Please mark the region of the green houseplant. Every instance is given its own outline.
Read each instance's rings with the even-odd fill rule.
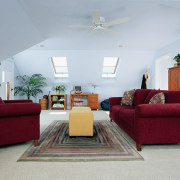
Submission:
[[[18,94],[22,96],[26,95],[29,100],[31,96],[36,97],[37,94],[42,93],[43,93],[42,89],[41,88],[46,85],[46,84],[45,80],[47,79],[40,74],[34,74],[31,76],[24,75],[22,76],[17,76],[16,78],[18,82],[19,86],[16,86],[14,89],[14,95],[18,95]]]
[[[57,86],[53,87],[53,90],[56,90],[56,93],[59,94],[60,94],[62,90],[63,93],[66,89],[67,88],[63,85],[55,85]]]
[[[180,54],[178,54],[173,58],[177,63],[177,65],[180,65]]]

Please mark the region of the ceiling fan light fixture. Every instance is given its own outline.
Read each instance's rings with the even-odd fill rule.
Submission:
[[[92,30],[104,30],[104,27],[103,27],[99,25],[97,26]]]

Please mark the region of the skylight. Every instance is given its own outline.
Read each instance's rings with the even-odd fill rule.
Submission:
[[[67,78],[68,76],[67,60],[66,57],[52,57],[52,62],[54,70],[54,73],[55,77],[60,78]]]
[[[102,76],[104,78],[115,78],[116,76],[116,71],[119,60],[119,58],[117,57],[104,57],[103,69]]]

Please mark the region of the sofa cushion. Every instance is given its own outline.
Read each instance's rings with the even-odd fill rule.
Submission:
[[[129,91],[125,91],[121,101],[121,105],[133,106],[131,105],[133,105],[133,101],[135,92],[135,89]]]
[[[149,102],[153,96],[163,91],[159,90],[151,90],[148,94],[144,102],[144,104],[149,104]]]
[[[168,103],[180,103],[180,91],[170,91],[162,90],[164,91],[160,91],[164,93],[165,97],[165,102]]]
[[[165,97],[163,92],[159,93],[155,95],[150,99],[149,104],[165,104]]]
[[[135,108],[131,108],[133,109],[123,109],[119,111],[119,120],[122,121],[123,121],[127,128],[133,130],[134,129],[134,125],[135,113]]]
[[[111,115],[112,117],[111,118],[116,121],[118,121],[119,117],[119,112],[123,109],[134,109],[134,107],[130,106],[128,106],[124,105],[126,106],[122,105],[115,105],[111,108],[112,112],[111,110]]]
[[[4,102],[0,96],[0,104],[4,104]]]
[[[136,106],[140,104],[144,104],[144,102],[147,96],[150,92],[152,90],[148,89],[137,89],[135,93],[134,100],[134,105]]]

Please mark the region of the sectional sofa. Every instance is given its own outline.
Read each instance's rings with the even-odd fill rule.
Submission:
[[[120,105],[122,97],[113,97],[109,98],[110,112],[110,118],[122,129],[136,142],[137,150],[141,152],[141,144],[161,144],[180,143],[180,91],[150,90],[152,89],[136,89],[135,93],[132,106]],[[165,104],[149,104],[150,99],[156,94],[162,92],[163,92],[165,96]]]

